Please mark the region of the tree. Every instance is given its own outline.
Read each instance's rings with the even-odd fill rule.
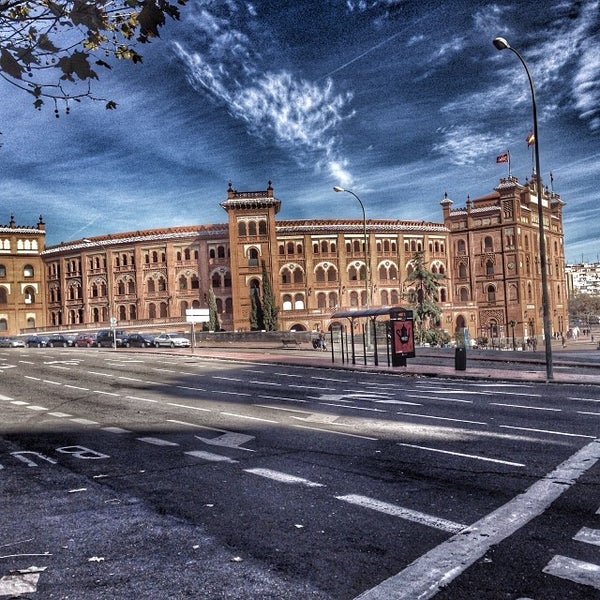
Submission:
[[[434,273],[427,269],[423,250],[416,253],[410,263],[412,268],[406,280],[411,283],[411,300],[415,305],[415,337],[418,342],[438,343],[444,336],[437,326],[442,311],[438,303],[440,282],[446,277],[438,273]]]
[[[188,0],[179,0],[175,3],[164,0],[0,0],[0,77],[24,91],[32,95],[34,108],[41,109],[45,99],[51,99],[55,106],[55,115],[59,116],[58,104],[63,102],[68,113],[71,102],[86,98],[105,102],[106,109],[114,109],[117,105],[115,101],[94,97],[91,87],[92,81],[99,79],[96,68],[111,69],[109,59],[114,58],[139,63],[143,58],[135,47],[159,36],[159,28],[164,25],[167,16],[177,20],[180,15],[178,5],[184,5]]]
[[[258,288],[252,287],[250,289],[250,300],[251,302],[249,319],[250,323],[250,329],[255,331],[264,329],[263,314],[261,302],[258,292]]]
[[[575,322],[579,321],[582,325],[587,325],[598,322],[600,315],[600,296],[581,292],[576,292],[569,297],[569,314],[571,322]]]
[[[216,297],[215,296],[214,290],[211,286],[208,291],[208,297],[209,319],[209,331],[220,331],[221,327],[217,309]]]
[[[262,261],[262,283],[263,295],[262,308],[264,329],[267,331],[276,331],[279,329],[278,318],[278,311],[269,276],[267,272],[265,261]]]

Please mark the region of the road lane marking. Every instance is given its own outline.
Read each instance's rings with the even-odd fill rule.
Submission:
[[[282,384],[278,382],[260,381],[256,380],[250,380],[250,384],[265,386],[282,387],[283,384]]]
[[[220,414],[225,416],[229,416],[237,418],[250,420],[263,422],[275,424],[279,424],[278,421],[246,415],[236,413],[232,413],[221,411]]]
[[[26,407],[30,410],[39,411],[45,411],[50,410],[47,408],[42,406],[36,405],[30,405]]]
[[[61,418],[72,417],[72,415],[67,413],[54,411],[56,412],[49,412],[48,414],[55,417]]]
[[[64,387],[81,391],[90,391],[90,389],[85,387],[72,385],[68,384],[64,384]]]
[[[185,405],[177,403],[167,402],[166,405],[181,408],[198,411],[203,412],[212,412],[211,409],[207,409],[207,408]]]
[[[466,458],[510,466],[521,467],[525,467],[525,464],[491,458],[483,456],[463,453],[423,446],[404,443],[398,443],[399,446],[423,450],[431,452],[445,454],[459,457]]]
[[[59,386],[63,385],[62,384],[62,382],[58,382],[51,380],[42,380],[42,383]]]
[[[410,398],[414,398],[424,400],[434,400],[446,402],[453,402],[458,403],[473,404],[473,400],[466,400],[460,399],[448,398],[433,396],[428,396],[421,394],[407,394],[406,397]]]
[[[99,425],[99,423],[95,421],[83,418],[70,418],[69,420],[75,423],[81,424],[84,425]]]
[[[3,395],[0,394],[0,400],[7,401],[9,401],[14,400],[12,399],[14,398]]]
[[[271,400],[279,400],[289,402],[303,403],[307,403],[307,400],[303,399],[295,398],[291,398],[279,396],[275,396],[269,395],[259,394],[258,397],[259,398]]]
[[[341,496],[335,496],[336,499],[358,506],[370,509],[386,514],[404,519],[451,533],[458,533],[468,526],[431,515],[378,500],[360,495],[352,494]]]
[[[224,390],[210,390],[211,393],[238,396],[250,397],[254,395],[253,394],[241,392],[232,391]]]
[[[489,424],[486,422],[482,422],[474,421],[452,418],[438,416],[407,412],[400,411],[396,413],[404,416],[413,416],[423,418],[461,423],[487,426]]]
[[[29,403],[25,401],[15,400],[14,400],[10,402],[10,403],[17,406],[27,406]]]
[[[110,396],[116,397],[120,397],[120,394],[112,392],[108,392],[103,390],[93,390],[93,393]]]
[[[119,434],[131,433],[131,431],[120,427],[112,426],[106,426],[108,427],[103,427],[101,428],[102,430],[110,433]]]
[[[166,440],[160,438],[150,437],[140,437],[135,439],[139,441],[150,444],[160,446],[179,446],[179,444],[177,443]]]
[[[193,391],[198,391],[205,392],[206,390],[207,389],[197,387],[180,385],[175,386],[179,389],[181,389]]]
[[[229,457],[217,454],[204,451],[185,451],[184,454],[212,462],[224,462],[232,464],[240,462],[236,460]]]
[[[557,499],[600,460],[600,438],[586,445],[525,491],[507,503],[420,557],[399,573],[391,577],[375,587],[362,593],[356,600],[427,600],[432,597],[488,552],[489,548],[500,543],[545,511]]]
[[[300,429],[305,429],[322,433],[344,436],[362,439],[372,441],[379,441],[379,439],[372,437],[344,432],[334,430],[295,424],[292,424],[292,427]]]
[[[321,402],[318,404],[326,406],[339,407],[349,409],[367,411],[372,412],[387,413],[388,411],[381,409],[370,407],[361,407],[349,405],[338,404],[336,403]]]
[[[158,403],[158,400],[154,399],[147,398],[135,396],[125,396],[126,400],[127,399],[146,402],[153,403]]]
[[[598,546],[600,546],[600,530],[583,527],[573,538],[574,540]]]
[[[545,407],[541,407],[522,405],[503,403],[492,402],[488,404],[491,406],[499,406],[513,408],[517,408],[521,409],[542,411],[555,412],[562,412],[562,409],[556,408]]]
[[[283,483],[298,485],[302,485],[308,487],[325,487],[324,484],[311,481],[310,480],[270,469],[258,468],[253,468],[251,469],[244,469],[245,472]]]
[[[591,436],[551,430],[547,430],[521,427],[505,425],[500,425],[499,428],[509,429],[539,433],[543,433],[561,436],[573,437],[577,437],[587,439],[595,439],[595,436]]]
[[[580,584],[590,586],[596,589],[600,590],[600,565],[594,564],[559,555],[555,555],[542,572]]]

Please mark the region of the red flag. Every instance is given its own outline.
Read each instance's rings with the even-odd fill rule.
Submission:
[[[509,161],[509,155],[508,151],[497,156],[496,161],[498,163],[508,163]]]
[[[530,131],[525,138],[527,143],[528,147],[534,145],[536,140],[535,139],[534,133]]]

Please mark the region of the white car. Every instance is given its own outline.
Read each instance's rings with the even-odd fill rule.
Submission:
[[[190,347],[191,343],[189,339],[179,334],[163,333],[154,338],[154,346],[157,348],[164,346],[173,348],[178,347]]]

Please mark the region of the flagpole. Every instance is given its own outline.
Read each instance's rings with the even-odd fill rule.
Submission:
[[[510,180],[511,174],[511,165],[510,150],[507,150],[508,158],[508,176]]]

